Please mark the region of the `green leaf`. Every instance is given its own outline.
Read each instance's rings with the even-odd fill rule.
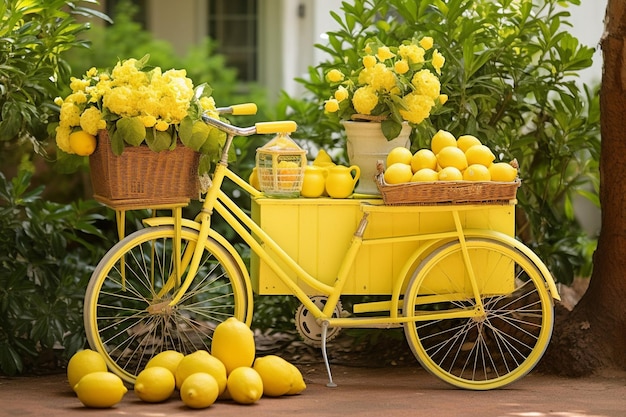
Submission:
[[[132,146],[137,146],[141,144],[146,137],[146,129],[143,123],[139,118],[135,117],[123,117],[116,122],[117,133],[122,136],[124,141]]]
[[[207,124],[202,121],[194,121],[187,117],[183,119],[180,125],[179,132],[179,138],[184,145],[196,151],[199,151],[207,140],[209,136],[211,129]]]
[[[112,151],[114,154],[118,156],[122,154],[124,150],[125,144],[124,138],[123,135],[116,128],[113,132],[113,134],[109,133],[111,143]]]
[[[226,134],[218,129],[211,129],[209,135],[207,139],[201,148],[200,152],[209,156],[211,160],[216,161],[225,142],[226,138]]]
[[[153,128],[152,128],[146,136],[145,139],[148,146],[151,150],[155,152],[159,152],[170,149],[173,142],[172,138],[172,134],[169,130],[167,131],[159,131]]]
[[[388,119],[381,122],[381,127],[384,135],[388,140],[392,140],[398,137],[402,129],[402,125],[396,121]]]

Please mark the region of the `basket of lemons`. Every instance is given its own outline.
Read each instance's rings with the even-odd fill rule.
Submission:
[[[386,205],[427,204],[469,204],[484,203],[488,204],[501,203],[507,204],[516,198],[517,189],[522,184],[518,177],[518,168],[517,161],[508,162],[494,162],[496,158],[492,151],[477,138],[471,135],[463,135],[457,139],[449,132],[441,130],[432,137],[430,148],[423,148],[413,153],[407,148],[394,148],[387,156],[385,169],[382,161],[378,161],[376,183]]]
[[[256,166],[260,189],[267,196],[281,198],[298,198],[301,190],[304,176],[304,172],[307,162],[306,155],[306,151],[301,148],[290,138],[285,134],[279,134],[265,145],[256,151]]]

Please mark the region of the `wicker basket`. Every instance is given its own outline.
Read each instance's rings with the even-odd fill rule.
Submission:
[[[95,151],[90,157],[91,178],[95,199],[115,209],[128,209],[183,204],[188,204],[191,198],[197,198],[200,187],[198,176],[199,154],[181,144],[171,151],[153,152],[146,146],[126,147],[121,155],[117,156],[112,151],[109,135],[105,129],[98,134],[98,143]]]
[[[384,180],[384,172],[382,162],[378,162],[377,169],[376,182],[386,205],[426,205],[449,204],[508,204],[515,199],[517,190],[522,183],[519,179],[512,182],[477,181],[453,181],[419,182],[389,185]]]

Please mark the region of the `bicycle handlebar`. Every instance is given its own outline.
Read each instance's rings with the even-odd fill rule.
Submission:
[[[253,115],[257,113],[257,105],[254,103],[242,103],[244,104],[232,105],[228,107],[222,107],[216,109],[221,114],[244,115]]]
[[[256,134],[291,133],[297,129],[297,124],[293,121],[282,121],[258,122],[254,126],[243,128],[228,124],[222,121],[208,116],[204,114],[201,119],[206,123],[232,136],[250,136]],[[246,103],[232,106],[218,108],[217,111],[221,114],[246,115],[256,114],[257,108],[256,104],[252,103]]]

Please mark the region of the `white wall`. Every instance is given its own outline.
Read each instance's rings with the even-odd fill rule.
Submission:
[[[573,26],[571,31],[581,44],[597,49],[594,55],[594,62],[592,67],[580,73],[581,80],[586,83],[597,83],[601,81],[602,67],[602,56],[599,45],[600,40],[604,31],[604,21],[607,4],[607,0],[583,0],[580,6],[574,6],[567,9],[571,15],[570,21]]]

